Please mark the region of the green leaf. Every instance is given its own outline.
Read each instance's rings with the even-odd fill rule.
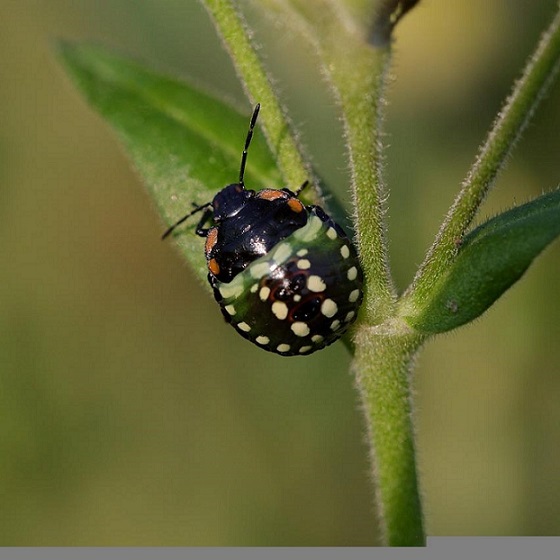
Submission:
[[[501,295],[521,277],[536,256],[560,234],[560,190],[556,190],[489,220],[464,237],[453,262],[432,287],[431,294],[426,300],[405,302],[402,310],[405,320],[416,329],[425,333],[445,332],[471,321],[479,316],[495,302]]]
[[[504,168],[514,148],[560,70],[560,11],[558,11],[547,30],[542,33],[541,38],[534,52],[528,61],[521,76],[494,122],[480,151],[447,215],[412,284],[407,290],[405,298],[417,301],[429,296],[434,277],[447,268],[455,254],[456,240],[468,230],[480,206],[495,183],[500,171]]]
[[[244,115],[217,98],[189,84],[164,76],[100,47],[89,45],[76,45],[64,42],[59,45],[59,53],[71,77],[90,103],[115,129],[156,203],[165,221],[161,231],[192,209],[191,203],[201,204],[209,201],[219,189],[238,180],[241,154],[249,122],[250,110]],[[245,179],[249,188],[276,187],[283,186],[274,160],[262,135],[256,132],[250,150]],[[205,285],[207,272],[202,247],[203,240],[193,235],[197,221],[195,217],[174,232],[178,245]]]

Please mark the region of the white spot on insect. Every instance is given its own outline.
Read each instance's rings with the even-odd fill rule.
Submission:
[[[274,250],[271,256],[273,260],[276,264],[280,264],[284,262],[291,256],[292,252],[292,248],[289,243],[280,243]]]
[[[317,344],[322,342],[324,340],[323,336],[319,335],[313,335],[311,339],[313,342]]]
[[[224,308],[227,313],[231,316],[235,315],[236,311],[234,306],[232,305],[226,305]]]
[[[305,323],[300,321],[296,321],[291,325],[291,329],[294,333],[295,335],[300,337],[304,337],[308,335],[310,331],[309,326]]]
[[[315,292],[321,292],[326,289],[326,285],[320,276],[314,275],[310,275],[307,279],[307,287],[310,291]]]
[[[312,349],[312,346],[304,346],[299,349],[299,353],[305,353]]]
[[[331,330],[335,331],[339,329],[341,325],[340,321],[338,320],[334,320],[330,327],[331,329]]]
[[[290,345],[288,344],[281,344],[277,346],[276,350],[281,353],[284,353],[289,351],[290,349]]]
[[[219,285],[219,291],[223,298],[228,299],[232,297],[237,298],[242,295],[243,291],[243,285],[239,283],[235,283],[231,282],[233,283]]]
[[[298,268],[303,270],[308,269],[310,268],[311,264],[309,260],[307,259],[299,259],[296,264]]]
[[[287,305],[283,302],[277,301],[272,304],[271,309],[273,313],[279,320],[283,320],[286,319],[289,310]]]
[[[299,302],[301,299],[301,295],[297,294],[296,293],[293,297],[293,301],[295,302]]]
[[[349,311],[351,312],[348,312],[344,320],[347,322],[351,321],[354,317],[355,316],[355,312],[353,311]]]
[[[347,275],[348,280],[352,281],[356,279],[357,277],[358,272],[356,267],[352,267],[348,270]]]
[[[311,215],[311,216],[307,223],[304,227],[298,229],[292,234],[295,238],[304,242],[311,242],[316,239],[317,236],[323,225],[323,223],[320,218],[315,215]]]
[[[357,301],[360,295],[360,290],[358,289],[356,289],[352,291],[349,296],[348,299],[349,302],[353,303]]]
[[[261,288],[259,292],[259,297],[263,302],[267,300],[271,291],[269,287],[265,286]]]
[[[335,240],[337,237],[337,233],[335,229],[331,227],[329,227],[329,228],[326,233],[326,234],[331,240]]]
[[[325,316],[329,318],[333,317],[337,312],[338,310],[337,304],[331,299],[325,299],[322,304],[321,307],[321,313]]]
[[[296,252],[297,256],[302,257],[308,254],[308,249],[304,248]]]
[[[259,262],[252,264],[249,268],[250,273],[252,277],[258,279],[269,273],[271,269],[271,263],[267,261],[263,262]]]
[[[270,339],[268,337],[264,336],[259,336],[255,339],[257,343],[261,345],[265,345],[269,343],[270,341]]]
[[[341,256],[345,259],[347,259],[350,255],[350,251],[348,246],[347,245],[343,245],[340,249]]]
[[[251,328],[247,323],[243,322],[237,324],[237,328],[245,332],[249,332],[251,329]]]
[[[252,293],[256,293],[259,287],[259,285],[260,284],[256,283],[251,286],[250,291]]]

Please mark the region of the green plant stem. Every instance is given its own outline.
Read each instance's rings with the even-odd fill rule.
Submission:
[[[419,306],[427,297],[436,279],[447,270],[448,264],[454,259],[463,236],[470,225],[478,209],[497,178],[507,159],[553,80],[560,67],[560,11],[543,35],[535,52],[528,62],[522,75],[493,126],[480,152],[444,222],[415,279],[403,297],[401,304],[407,307],[412,301]]]
[[[385,190],[383,176],[383,144],[382,140],[384,117],[383,112],[385,88],[390,61],[390,53],[388,49],[379,49],[369,53],[363,59],[364,67],[361,72],[369,75],[360,88],[353,88],[345,83],[344,75],[338,77],[339,91],[344,109],[343,116],[349,153],[355,209],[355,220],[358,244],[366,278],[366,289],[364,301],[363,320],[370,325],[377,324],[390,315],[396,295],[390,271],[387,254],[386,231],[383,206]]]
[[[271,85],[270,80],[258,57],[242,16],[231,0],[204,0],[203,3],[212,18],[225,46],[229,53],[248,96],[253,103],[260,102],[265,110],[261,111],[259,121],[263,128],[270,147],[277,159],[278,166],[287,185],[299,186],[312,177],[310,168],[301,155],[302,151],[293,134],[287,118]]]
[[[322,42],[329,75],[341,106],[348,150],[355,207],[355,219],[358,244],[366,278],[366,292],[359,326],[354,337],[355,355],[353,366],[367,424],[374,482],[383,543],[390,546],[425,546],[422,509],[416,467],[410,379],[411,361],[421,341],[406,325],[393,323],[390,319],[396,295],[388,264],[383,205],[385,189],[383,177],[383,137],[385,92],[391,59],[390,47],[374,49],[348,39],[343,49],[339,48],[336,33],[324,33]]]
[[[383,149],[384,95],[391,58],[389,47],[373,49],[353,25],[350,19],[340,6],[327,0],[316,0],[312,3],[299,0],[293,2],[298,9],[301,17],[308,21],[309,34],[319,55],[323,71],[328,78],[341,109],[348,155],[352,190],[354,197],[354,221],[360,257],[366,278],[366,286],[360,320],[370,325],[377,324],[390,315],[396,295],[389,268],[385,235],[384,207],[385,189],[383,178]]]
[[[425,538],[421,502],[417,480],[410,382],[410,368],[415,353],[422,340],[403,324],[389,323],[377,327],[361,329],[356,338],[356,353],[354,367],[368,427],[373,473],[377,496],[376,500],[384,544],[391,546],[425,546]]]

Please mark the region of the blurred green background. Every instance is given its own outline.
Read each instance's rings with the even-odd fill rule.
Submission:
[[[195,0],[1,0],[3,25],[0,37],[0,153],[2,277],[0,287],[0,545],[368,545],[377,542],[364,429],[345,348],[340,344],[307,358],[285,359],[258,350],[225,326],[217,307],[185,267],[171,243],[159,242],[164,227],[109,127],[86,106],[52,54],[56,38],[95,41],[145,61],[160,70],[192,78],[250,108],[204,11]],[[524,279],[475,324],[431,342],[420,356],[415,383],[421,478],[429,535],[560,535],[560,293],[560,246],[557,242],[535,263]],[[394,74],[388,117],[389,231],[394,272],[401,290],[410,280],[504,98],[553,13],[556,0],[428,1],[404,19],[396,34]],[[305,43],[268,20],[261,26],[266,55],[286,102],[319,171],[346,196],[347,180],[336,110]],[[560,177],[560,86],[555,84],[482,211],[482,218],[556,187]]]

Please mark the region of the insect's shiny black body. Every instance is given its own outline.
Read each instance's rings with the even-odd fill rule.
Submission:
[[[307,219],[304,212],[294,212],[284,197],[266,198],[260,193],[276,192],[276,190],[266,190],[259,193],[244,189],[238,183],[227,187],[215,197],[211,207],[220,209],[224,207],[224,191],[226,191],[228,200],[236,197],[238,204],[229,204],[227,213],[214,210],[211,216],[217,232],[216,243],[206,252],[207,260],[216,259],[220,272],[214,275],[220,282],[229,282],[251,262],[269,252],[277,243],[305,225]],[[210,229],[199,228],[199,234],[207,238]],[[295,198],[295,194],[285,189],[281,193]]]

